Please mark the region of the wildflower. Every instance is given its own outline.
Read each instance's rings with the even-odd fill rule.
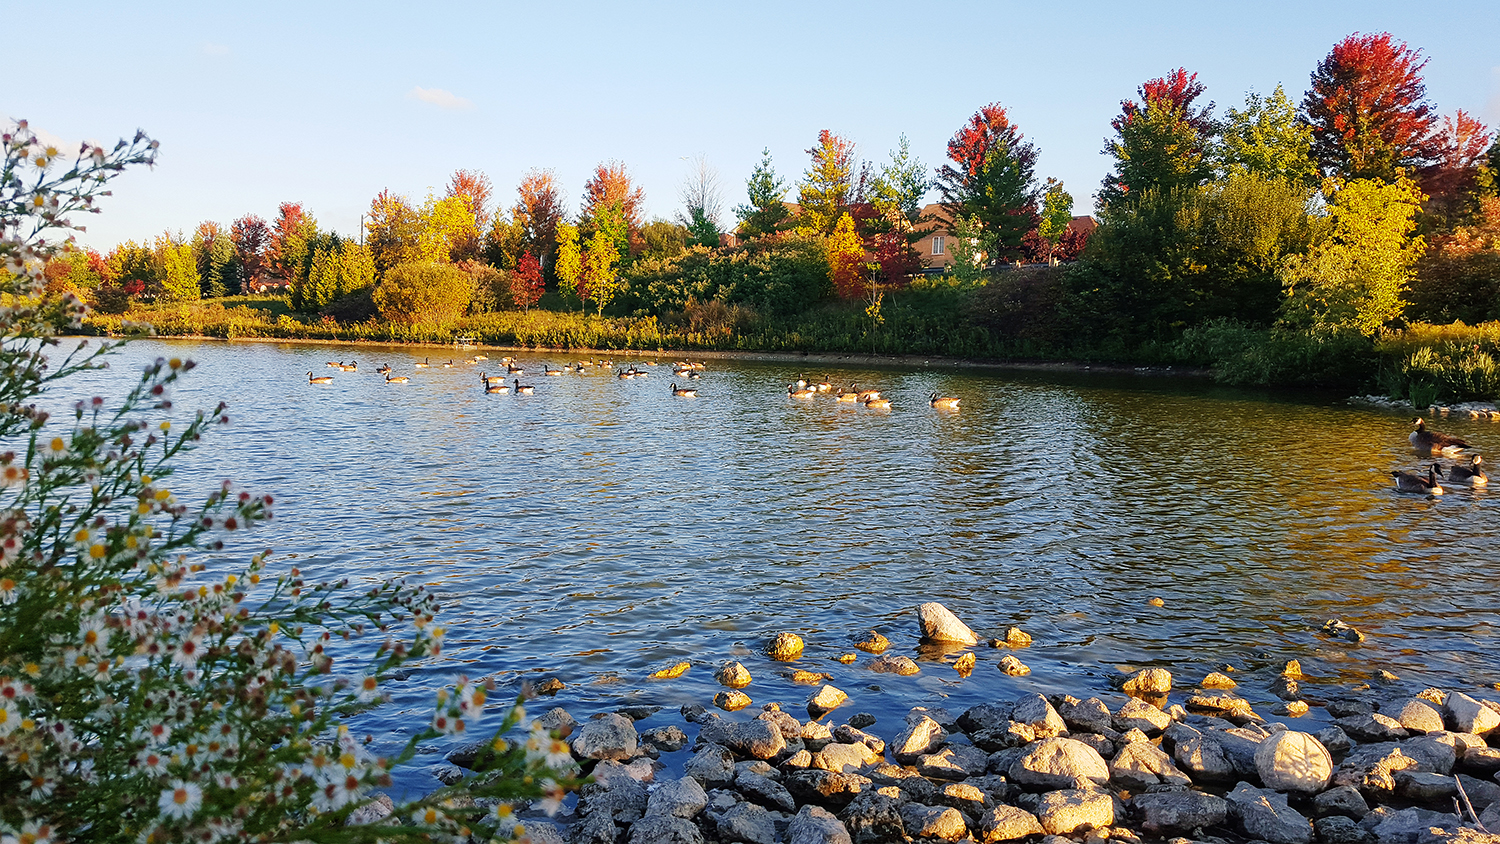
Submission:
[[[412,817],[413,822],[418,825],[429,826],[436,826],[446,818],[436,807],[429,806],[424,808],[420,808],[413,812]]]
[[[174,650],[172,656],[172,661],[188,670],[195,668],[198,659],[204,650],[199,636],[193,635],[183,639]]]
[[[36,819],[23,824],[21,834],[15,840],[20,844],[51,844],[52,840],[53,830],[50,824]]]
[[[541,782],[542,799],[536,802],[536,807],[546,813],[549,817],[555,815],[561,808],[562,803],[566,791],[554,780],[550,778],[545,778]]]
[[[0,604],[11,604],[16,602],[18,585],[14,579],[7,577],[0,577]]]
[[[161,774],[166,772],[169,760],[167,756],[160,752],[152,749],[146,749],[139,752],[136,757],[136,761],[142,771],[154,774]]]
[[[547,752],[544,758],[544,764],[551,768],[562,769],[573,764],[573,756],[568,742],[564,739],[553,737],[549,743]]]
[[[184,819],[192,817],[196,813],[202,802],[202,789],[198,785],[180,780],[174,780],[167,789],[162,791],[158,801],[159,810],[163,816],[170,818]]]
[[[378,680],[373,674],[362,678],[357,695],[359,700],[363,702],[373,701],[377,697],[378,689]]]
[[[56,459],[60,459],[68,456],[70,452],[67,442],[61,437],[52,437],[43,444],[42,452],[45,457]]]
[[[82,646],[85,651],[97,654],[103,653],[108,645],[109,634],[103,618],[97,616],[85,619],[82,623],[79,638]]]
[[[9,700],[0,701],[0,737],[8,736],[20,727],[23,717],[19,710],[15,708]]]
[[[11,488],[22,486],[28,478],[28,470],[23,466],[12,463],[7,463],[0,470],[0,487]]]

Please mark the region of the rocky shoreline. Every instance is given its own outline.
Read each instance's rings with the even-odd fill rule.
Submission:
[[[1119,844],[1262,841],[1271,844],[1500,844],[1500,795],[1500,703],[1456,691],[1429,689],[1410,697],[1359,689],[1318,703],[1333,721],[1314,735],[1264,717],[1235,692],[1235,680],[1217,671],[1186,685],[1160,667],[1119,677],[1120,701],[1031,693],[954,712],[915,706],[900,723],[879,723],[872,715],[845,711],[848,695],[824,683],[795,708],[767,702],[746,719],[728,714],[749,703],[736,690],[750,679],[739,663],[729,663],[716,676],[728,690],[715,699],[723,715],[697,703],[681,707],[681,722],[638,732],[635,722],[657,714],[657,707],[626,707],[579,722],[559,707],[537,720],[568,740],[582,772],[592,777],[572,807],[558,818],[526,820],[529,840],[557,844],[630,844],[724,842],[806,844],[941,841]],[[919,608],[923,640],[960,649],[986,643],[938,603]],[[1272,686],[1285,716],[1309,711],[1299,692],[1300,665],[1289,660]],[[803,643],[795,634],[780,634],[765,649],[772,658],[796,659]],[[874,632],[854,644],[869,653],[883,652],[890,643]],[[1023,645],[1026,634],[1014,628],[990,645]],[[902,657],[883,656],[891,671],[903,671]],[[462,766],[473,758],[458,750],[449,761]]]

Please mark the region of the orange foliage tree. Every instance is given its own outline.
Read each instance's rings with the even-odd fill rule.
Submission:
[[[588,233],[610,226],[601,224],[609,216],[623,216],[627,243],[636,241],[642,222],[641,214],[644,201],[644,192],[642,188],[633,184],[624,164],[618,161],[611,161],[597,166],[595,172],[585,184],[582,216],[583,226]],[[610,237],[618,237],[612,231]]]
[[[840,298],[851,299],[862,297],[867,290],[865,252],[851,215],[845,212],[838,219],[832,234],[826,239],[825,246],[830,274],[835,289]]]
[[[1312,154],[1327,174],[1353,178],[1378,178],[1388,182],[1395,179],[1398,167],[1413,170],[1430,162],[1435,156],[1431,137],[1436,117],[1426,99],[1425,84],[1420,73],[1426,63],[1420,52],[1394,40],[1389,33],[1367,34],[1354,33],[1337,43],[1312,74],[1311,85],[1302,106],[1313,133]]]

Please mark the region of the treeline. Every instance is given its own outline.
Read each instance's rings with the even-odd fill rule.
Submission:
[[[794,185],[778,174],[768,151],[756,165],[730,218],[715,172],[701,158],[682,188],[675,220],[644,220],[644,194],[620,162],[601,163],[587,181],[575,214],[550,170],[529,171],[506,209],[482,172],[457,170],[441,195],[417,202],[386,190],[374,198],[360,239],[324,232],[298,204],[284,204],[271,224],[249,215],[226,228],[205,222],[188,238],[168,233],[147,244],[124,243],[105,255],[82,252],[58,258],[48,275],[86,295],[103,311],[119,311],[135,301],[172,302],[282,286],[302,325],[367,326],[355,333],[377,336],[393,325],[424,336],[448,326],[499,324],[485,315],[534,308],[653,323],[638,335],[728,348],[765,347],[1179,363],[1213,366],[1229,381],[1353,385],[1381,378],[1387,390],[1412,396],[1500,394],[1492,330],[1466,331],[1466,326],[1500,319],[1500,141],[1462,110],[1442,117],[1426,98],[1421,53],[1383,33],[1342,39],[1315,68],[1300,103],[1279,87],[1216,116],[1196,75],[1182,68],[1142,84],[1113,119],[1103,152],[1113,164],[1096,197],[1097,230],[1070,225],[1073,199],[1061,182],[1035,174],[1036,149],[997,102],[979,110],[953,134],[942,166],[929,170],[900,138],[884,162],[861,161],[851,140],[823,130]],[[945,234],[950,265],[935,275],[912,246],[933,231]],[[923,197],[936,190],[937,213],[924,212]]]

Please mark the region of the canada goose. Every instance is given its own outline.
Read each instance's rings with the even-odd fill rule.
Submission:
[[[879,391],[875,390],[865,390],[857,392],[857,400],[863,403],[867,403],[871,401],[880,399],[881,395]]]
[[[863,403],[866,408],[873,409],[888,409],[892,406],[889,399],[880,398],[877,393],[876,396],[866,400]]]
[[[836,395],[836,400],[840,402],[850,402],[850,403],[859,401],[859,394],[854,391],[846,391],[841,388]]]
[[[443,364],[443,368],[450,368],[454,365],[452,359]]]
[[[507,362],[507,374],[524,374],[524,369],[511,362]]]
[[[330,368],[341,369],[343,365],[342,362],[338,362],[328,361],[326,365]]]
[[[622,380],[635,377],[633,371],[623,369],[615,372],[616,378]]]
[[[314,377],[310,370],[308,373],[308,380],[310,384],[330,384],[334,381],[332,376],[322,376]]]
[[[428,358],[424,358],[424,362],[414,363],[415,368],[428,368],[430,365]]]
[[[386,374],[392,371],[392,367],[388,364],[384,364],[375,371],[379,374]]]
[[[487,376],[486,372],[481,372],[481,382],[487,387],[496,384],[504,384],[507,379],[503,376]]]
[[[689,377],[693,370],[690,368],[679,364],[673,371],[673,375],[677,377]]]
[[[1482,466],[1482,457],[1476,454],[1472,458],[1469,466],[1457,465],[1449,469],[1447,477],[1450,482],[1475,486],[1486,486],[1488,481],[1487,475]]]
[[[485,383],[485,389],[486,393],[495,394],[507,394],[511,392],[511,387],[502,380],[497,383]]]
[[[935,392],[931,394],[929,401],[930,406],[937,408],[952,409],[957,409],[961,400],[956,397],[941,397]]]
[[[473,358],[474,361],[488,360],[488,356],[483,354],[475,354]]]
[[[686,378],[691,379],[701,379],[703,376],[701,372],[697,371],[691,371],[691,370],[687,373]]]
[[[515,379],[515,393],[523,395],[529,395],[534,393],[534,385],[521,385],[518,379]]]
[[[341,365],[340,367],[342,371],[351,372],[357,372],[357,361],[351,361],[351,363],[346,365]]]
[[[797,388],[800,389],[807,387],[808,383],[804,377],[799,376],[799,377],[794,383]]]
[[[550,368],[544,364],[544,376],[559,376],[563,375],[563,370]]]
[[[819,392],[829,392],[832,390],[832,386],[825,375],[824,379],[813,386]]]
[[[807,388],[804,381],[803,386],[799,387],[796,383],[787,386],[789,397],[802,399],[811,398],[816,395],[816,390]]]
[[[697,397],[697,389],[686,387],[680,388],[674,383],[671,384],[672,395],[678,397]]]
[[[388,384],[405,384],[409,382],[409,377],[405,376],[394,376],[387,372],[385,376],[385,382]]]
[[[1425,476],[1409,472],[1391,472],[1397,490],[1401,492],[1426,493],[1437,495],[1443,494],[1443,488],[1437,483],[1437,478],[1441,476],[1441,468],[1436,464],[1431,464]]]
[[[1454,452],[1471,447],[1467,442],[1454,436],[1426,429],[1424,419],[1419,416],[1413,420],[1414,430],[1409,437],[1413,447],[1421,451],[1431,451]]]

